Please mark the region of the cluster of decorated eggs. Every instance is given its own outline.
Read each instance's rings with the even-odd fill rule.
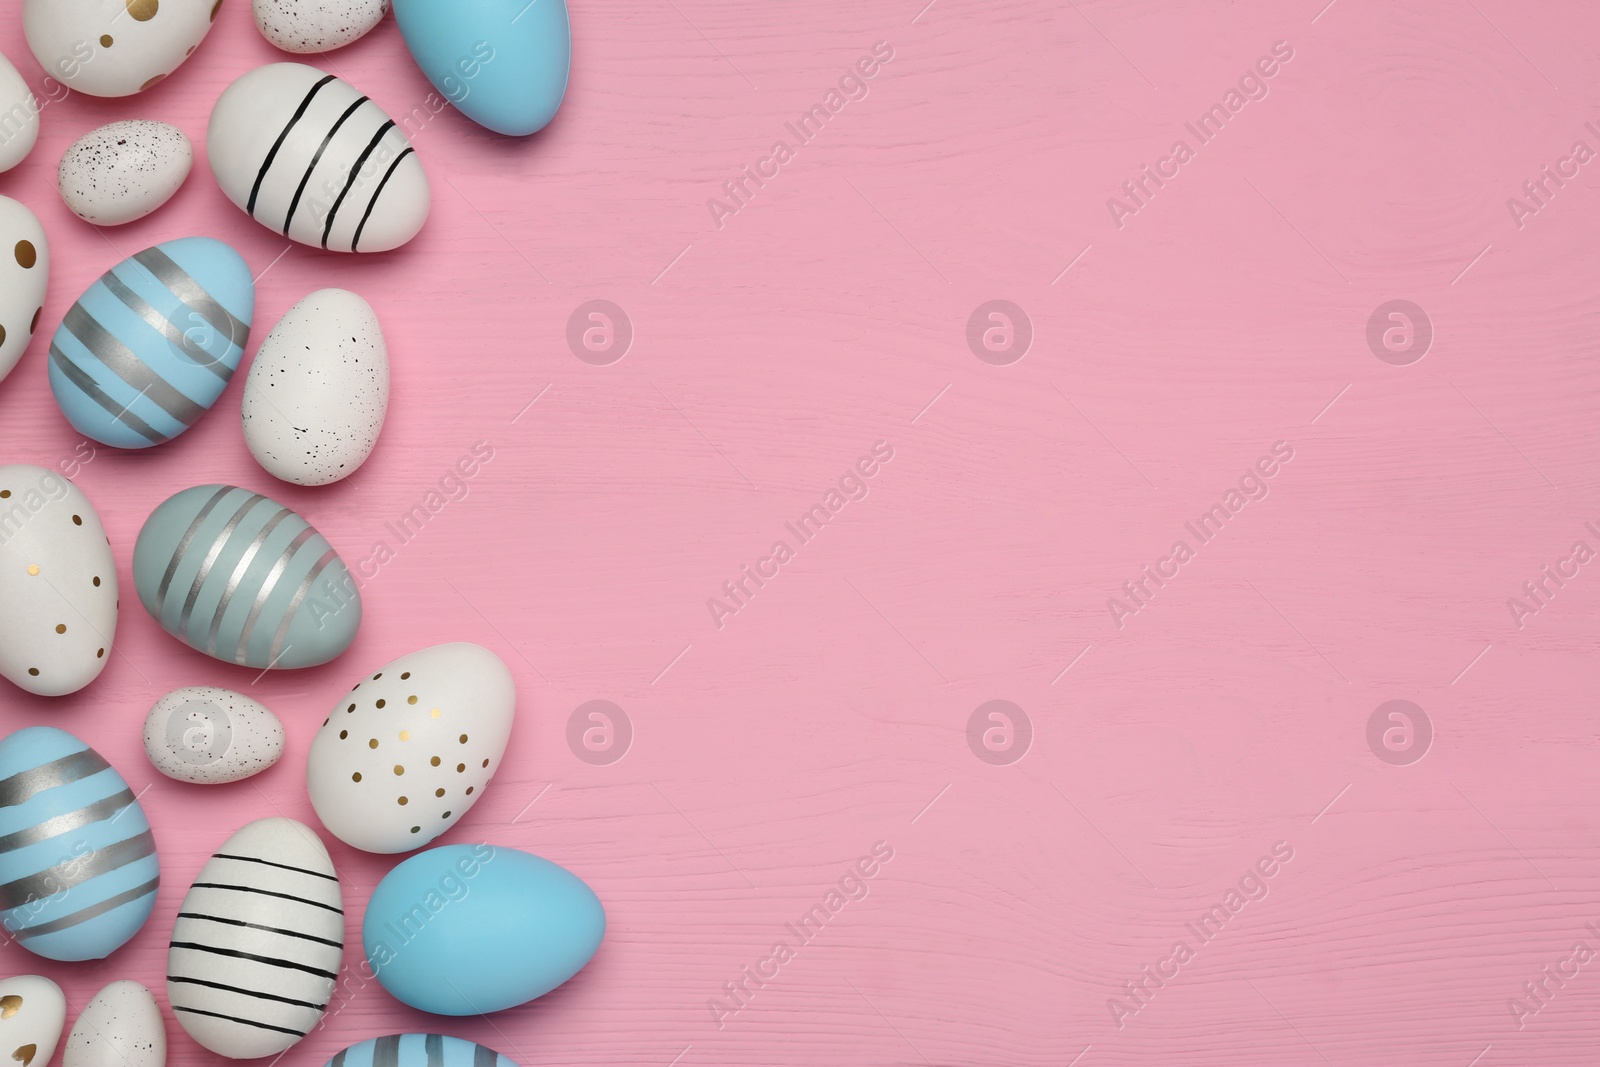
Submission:
[[[606,923],[600,900],[576,874],[527,852],[485,844],[425,848],[465,817],[487,789],[506,752],[517,705],[511,670],[489,649],[457,642],[411,652],[362,677],[331,706],[306,758],[309,799],[324,829],[354,849],[410,856],[381,879],[365,909],[361,948],[375,980],[404,1004],[446,1017],[500,1011],[539,997],[574,976],[597,951]],[[245,825],[219,845],[186,894],[170,935],[166,994],[174,1016],[193,1041],[226,1058],[279,1056],[324,1020],[343,971],[346,889],[318,832],[296,820],[270,816]],[[71,305],[50,340],[43,370],[62,414],[86,438],[117,449],[152,449],[182,434],[217,403],[244,360],[257,307],[250,265],[227,243],[199,234],[150,247],[112,266]],[[187,646],[235,668],[283,670],[329,664],[352,646],[364,609],[352,574],[330,542],[303,516],[252,488],[208,484],[180,491],[153,509],[132,548],[134,591],[153,621]],[[299,243],[331,252],[380,252],[406,245],[425,225],[432,193],[407,128],[339,76],[287,61],[243,73],[214,103],[205,154],[220,191],[257,222]],[[125,778],[88,744],[63,729],[33,725],[0,739],[0,920],[17,944],[47,961],[102,960],[130,940],[151,917],[161,876],[155,831]],[[81,691],[104,670],[116,637],[120,599],[113,547],[90,500],[66,478],[39,466],[5,465],[0,479],[0,677],[31,693],[52,698]],[[242,388],[243,436],[265,473],[296,486],[322,486],[351,475],[374,452],[389,403],[388,347],[373,307],[351,291],[321,289],[287,311],[259,346]],[[544,128],[562,103],[571,59],[565,0],[394,0],[401,36],[426,77],[460,112],[489,130],[518,137]],[[23,33],[44,73],[68,88],[99,97],[131,97],[172,75],[206,39],[223,0],[22,0]],[[238,782],[275,765],[286,752],[284,724],[263,704],[225,688],[198,684],[167,693],[145,715],[142,740],[150,763],[167,778],[199,787]],[[195,153],[183,131],[160,121],[130,117],[85,133],[60,158],[59,194],[73,214],[99,227],[125,224],[161,209],[188,179]],[[64,1039],[64,1067],[163,1067],[168,1037],[160,1006],[142,984],[117,980],[95,994]],[[0,196],[0,380],[16,367],[42,324],[50,246],[37,217],[21,202]],[[290,53],[321,54],[361,38],[386,18],[390,0],[252,0],[256,25],[268,42]],[[0,980],[0,1048],[25,1067],[48,1067],[66,1029],[66,999],[47,976]],[[349,1067],[515,1067],[492,1050],[440,1034],[400,1034],[354,1044],[330,1062]],[[0,173],[18,165],[37,143],[41,108],[15,65],[0,55]]]

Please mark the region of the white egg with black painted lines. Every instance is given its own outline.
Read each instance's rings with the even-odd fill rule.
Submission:
[[[193,165],[193,149],[187,136],[179,128],[163,122],[147,120],[122,120],[94,129],[72,144],[61,157],[58,178],[59,193],[67,207],[85,221],[102,226],[122,225],[149,215],[172,198],[187,178]]]
[[[312,806],[328,831],[349,845],[372,853],[393,854],[424,847],[451,827],[476,803],[504,757],[515,711],[515,686],[510,670],[495,653],[472,643],[456,643],[431,647],[397,659],[358,683],[335,707],[311,743],[306,777]]]
[[[281,720],[268,708],[247,696],[218,687],[198,686],[177,689],[159,699],[146,716],[143,735],[145,751],[153,766],[167,777],[194,784],[219,784],[239,781],[254,776],[274,765],[284,753],[285,733]]]
[[[62,990],[50,978],[28,975],[0,979],[0,1063],[47,1067],[56,1049],[65,1025],[66,1003]]]
[[[212,111],[207,134],[207,157],[221,190],[237,206],[270,230],[306,245],[339,252],[380,252],[400,247],[421,232],[432,202],[428,179],[404,128],[352,85],[333,75],[301,63],[274,63],[243,74],[224,91]]]
[[[79,1015],[70,1032],[63,1055],[62,1067],[165,1067],[167,1052],[167,1036],[160,1008],[149,989],[136,981],[120,980],[111,983],[96,993]]]
[[[5,55],[0,54],[0,172],[8,171],[21,163],[31,151],[36,143],[40,128],[40,104],[25,80]]]
[[[48,285],[50,260],[48,242],[43,227],[32,211],[19,201],[0,195],[0,380],[4,379],[17,365],[39,327]]]
[[[266,818],[248,824],[233,834],[205,864],[182,903],[173,930],[167,966],[167,991],[173,1013],[186,1032],[208,1050],[234,1060],[278,1055],[293,1046],[321,1022],[339,975],[345,939],[341,887],[326,848],[310,827],[289,818]]]
[[[325,485],[350,476],[366,461],[375,447],[387,413],[390,377],[386,343],[375,310],[359,295],[340,289],[324,289],[307,296],[287,312],[258,349],[243,391],[242,416],[245,441],[252,455],[266,471],[281,480],[305,486]]]
[[[257,27],[265,38],[276,47],[285,51],[302,54],[322,53],[345,46],[366,35],[382,21],[389,7],[389,0],[253,0],[253,13]]]
[[[98,97],[124,97],[146,90],[171,74],[192,54],[207,35],[224,0],[22,0],[22,26],[30,49],[47,74],[74,90]]]
[[[58,472],[31,465],[0,466],[0,606],[0,674],[28,692],[44,696],[61,696],[79,691],[96,679],[106,665],[117,626],[118,582],[111,546],[99,516],[84,493]]]

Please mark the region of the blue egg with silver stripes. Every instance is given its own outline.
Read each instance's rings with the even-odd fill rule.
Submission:
[[[413,1033],[380,1037],[355,1044],[336,1054],[324,1067],[519,1067],[515,1062],[490,1048],[461,1038],[446,1035]]]
[[[75,429],[95,441],[118,448],[143,450],[183,434],[219,399],[241,362],[254,311],[255,289],[248,263],[227,244],[210,238],[189,237],[157,245],[124,260],[97,280],[68,311],[49,351],[49,378],[58,406]]]
[[[103,959],[127,942],[141,929],[152,912],[159,884],[159,863],[149,822],[136,797],[120,774],[96,751],[70,733],[50,727],[28,727],[0,740],[0,924],[22,947],[42,957],[60,961]]]
[[[328,663],[350,648],[362,620],[361,597],[351,572],[327,540],[298,513],[263,495],[228,485],[207,485],[181,491],[156,508],[142,528],[134,548],[133,575],[140,601],[158,624],[185,644],[216,659],[259,670],[304,668]]]

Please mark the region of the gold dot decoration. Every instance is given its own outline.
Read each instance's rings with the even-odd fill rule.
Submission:
[[[399,734],[399,739],[403,742],[409,741],[411,736],[409,731],[403,729]]]
[[[347,713],[353,713],[356,709],[356,705],[353,703],[347,707]]]
[[[383,709],[386,705],[386,701],[381,698],[375,702],[375,706],[379,709]]]
[[[483,760],[482,765],[483,768],[487,768],[491,762],[487,758]]]
[[[224,0],[216,0],[210,14],[210,21],[214,23]]]
[[[131,17],[140,22],[147,22],[156,16],[159,8],[159,0],[126,0],[126,9]]]
[[[42,315],[42,306],[36,309],[30,324],[30,335],[36,333],[38,328],[39,322]]]
[[[158,74],[145,82],[140,88],[140,91],[144,91],[152,87],[165,79],[166,74]]]
[[[81,526],[82,524],[82,519],[80,515],[74,514],[72,517],[74,525]]]
[[[100,36],[99,42],[103,48],[110,48],[114,42],[110,34]]]
[[[362,776],[359,771],[352,774],[352,781],[358,783],[362,780]]]
[[[451,817],[452,812],[446,810],[441,817],[443,819],[447,819]]]
[[[64,634],[67,632],[67,628],[65,624],[57,624],[54,631],[58,634]]]
[[[469,796],[474,793],[474,787],[466,787],[465,794]]]
[[[38,668],[34,667],[30,667],[28,670],[29,675],[35,677],[39,676],[40,672]]]
[[[403,672],[401,676],[401,680],[408,680],[411,676],[411,672]]]
[[[441,758],[438,756],[433,756],[430,761],[431,765],[435,767],[439,766],[441,763]]]
[[[416,695],[412,695],[408,697],[407,702],[410,705],[414,705],[418,703],[418,698]]]
[[[374,681],[381,679],[383,673],[379,672],[380,673],[374,675],[372,679]]]
[[[103,658],[105,653],[105,649],[103,647],[97,650],[97,658]]]
[[[16,1015],[21,1009],[23,1005],[22,997],[15,995],[8,995],[0,999],[0,1019],[9,1019]]]
[[[38,256],[35,246],[29,241],[21,240],[14,245],[14,255],[17,263],[25,269],[30,269],[36,265]]]
[[[416,834],[420,833],[421,827],[419,826],[413,826],[410,831],[412,834]]]
[[[340,735],[339,734],[341,740],[347,739],[349,735],[348,730],[341,730]]]
[[[397,776],[402,776],[405,772],[404,766],[398,764],[393,767],[393,773]]]
[[[398,804],[403,807],[409,803],[408,797],[404,796],[400,796],[398,799]]]
[[[0,490],[0,499],[4,499],[8,498],[12,495],[9,489]]]
[[[102,584],[101,579],[98,575],[93,578],[93,585],[98,588]]]
[[[27,573],[31,576],[37,576],[40,572],[40,568],[36,563],[27,567]]]
[[[461,734],[458,739],[460,744],[466,744],[469,739],[467,734]]]
[[[456,769],[458,773],[464,773],[467,766],[463,763],[458,764]]]
[[[440,798],[444,797],[446,792],[444,788],[440,788],[436,789],[435,794],[436,797]]]
[[[435,719],[441,718],[442,710],[438,708],[433,708],[430,713],[430,716]]]
[[[374,749],[378,748],[379,743],[377,739],[375,737],[369,741],[369,748]]]

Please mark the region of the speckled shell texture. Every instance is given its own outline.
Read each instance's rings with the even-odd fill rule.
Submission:
[[[144,724],[144,746],[152,765],[167,777],[195,784],[217,784],[244,780],[273,766],[284,753],[285,735],[282,723],[269,709],[249,697],[222,688],[203,686],[180,688],[161,698],[149,711]]]
[[[367,34],[379,24],[388,11],[389,0],[253,0],[253,12],[256,24],[263,36],[278,49],[299,54],[321,53],[347,45]]]
[[[100,226],[122,225],[150,214],[169,201],[187,179],[193,164],[193,148],[187,136],[178,128],[162,122],[146,120],[126,120],[105,125],[89,132],[66,150],[59,167],[59,188],[63,201],[78,217]]]

